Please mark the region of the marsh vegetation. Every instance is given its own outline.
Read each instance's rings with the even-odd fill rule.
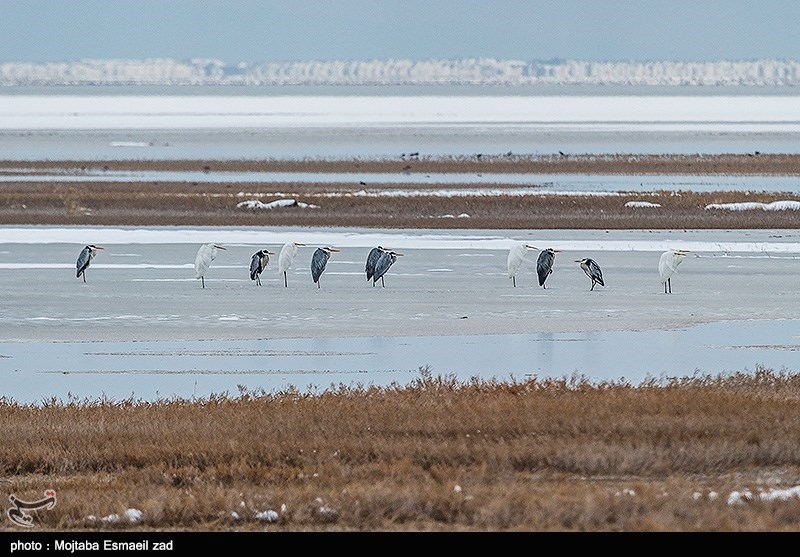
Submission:
[[[315,394],[290,390],[278,393],[246,392],[200,400],[166,400],[159,402],[89,400],[22,406],[6,400],[0,404],[4,433],[0,463],[3,490],[24,500],[38,499],[46,489],[56,490],[58,503],[53,509],[33,512],[36,530],[144,530],[229,531],[234,530],[431,531],[796,531],[800,516],[800,500],[790,491],[800,484],[800,377],[769,370],[723,376],[593,384],[581,378],[500,383],[435,377],[424,367],[409,387],[331,387]],[[141,513],[136,521],[107,519],[124,516],[130,508]],[[19,528],[6,519],[2,530]]]

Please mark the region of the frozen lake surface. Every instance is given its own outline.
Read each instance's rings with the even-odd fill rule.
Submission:
[[[276,95],[254,96],[214,95],[3,95],[0,113],[0,150],[8,160],[204,159],[208,160],[290,158],[381,158],[416,152],[423,156],[455,156],[515,154],[595,154],[622,153],[662,154],[779,153],[794,152],[800,138],[800,96],[740,95],[617,95],[500,96],[496,95]]]
[[[796,276],[800,260],[800,232],[793,230],[725,231],[465,231],[250,228],[71,228],[17,227],[0,229],[0,278],[6,291],[0,303],[0,382],[3,396],[30,404],[56,397],[63,400],[194,398],[246,390],[321,390],[336,385],[405,384],[419,377],[421,368],[458,378],[509,379],[582,376],[592,381],[629,381],[753,370],[760,366],[778,370],[800,370],[800,348]],[[505,267],[509,247],[520,240],[561,250],[545,290],[536,284],[534,251],[512,287]],[[285,241],[304,242],[284,287],[274,258],[258,286],[247,277],[250,255],[265,247],[276,253]],[[364,267],[367,251],[378,244],[404,253],[386,275],[386,288],[366,282]],[[665,295],[656,270],[660,251],[680,247],[692,250],[672,282],[673,295]],[[227,247],[212,264],[203,290],[194,275],[193,261],[200,243],[217,242]],[[315,246],[332,245],[342,250],[331,257],[318,289],[310,277],[309,262]],[[87,283],[75,278],[75,259],[86,242],[105,246],[87,272]],[[607,286],[589,291],[590,282],[574,260],[589,255],[602,266]]]

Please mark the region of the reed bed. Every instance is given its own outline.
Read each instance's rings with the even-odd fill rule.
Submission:
[[[611,196],[542,194],[519,196],[511,185],[492,187],[509,194],[443,196],[433,193],[429,184],[370,184],[373,192],[406,190],[415,192],[409,196],[363,196],[354,194],[365,187],[359,184],[304,183],[242,183],[238,184],[174,182],[170,183],[78,182],[8,182],[0,190],[0,225],[206,226],[285,226],[452,229],[737,229],[794,228],[797,222],[796,210],[751,210],[741,211],[706,208],[713,204],[751,202],[800,201],[798,194],[757,192],[698,192],[671,190],[640,193],[619,193]],[[265,203],[292,198],[296,204],[268,209],[240,207],[240,203],[251,201]],[[453,185],[447,189],[474,189],[472,185]],[[630,202],[645,202],[656,206],[626,206]]]
[[[800,485],[800,376],[765,369],[728,375],[594,384],[580,377],[504,383],[436,377],[423,367],[417,379],[406,387],[335,386],[315,392],[246,392],[200,400],[166,400],[155,402],[88,400],[22,405],[0,400],[4,437],[0,452],[0,487],[24,500],[37,499],[47,489],[56,490],[58,502],[51,510],[34,511],[36,530],[340,531],[796,531],[800,522],[800,498],[790,490]],[[130,508],[141,513],[136,520],[119,520]],[[0,529],[13,530],[18,527],[5,520]]]

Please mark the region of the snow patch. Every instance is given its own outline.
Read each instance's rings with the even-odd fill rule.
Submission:
[[[759,209],[767,211],[792,210],[800,210],[800,201],[788,200],[782,200],[769,203],[749,202],[732,203],[714,204],[710,204],[705,207],[706,210],[717,209],[730,210],[734,211],[757,210]]]

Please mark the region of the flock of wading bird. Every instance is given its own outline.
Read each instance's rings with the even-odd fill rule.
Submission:
[[[366,278],[375,285],[379,279],[385,288],[384,276],[402,253],[378,245],[368,253],[365,266]],[[687,254],[689,250],[677,249],[665,251],[660,257],[658,271],[666,293],[671,293],[671,278],[675,273]],[[204,289],[204,278],[219,250],[227,250],[223,246],[213,243],[201,245],[195,260],[196,278],[200,279]],[[527,251],[540,249],[528,243],[521,242],[515,244],[509,251],[507,262],[508,275],[516,288],[516,275],[526,259]],[[312,256],[310,267],[313,282],[320,288],[320,278],[332,253],[341,251],[330,246],[317,248]],[[539,254],[536,267],[539,285],[546,289],[546,280],[552,272],[556,254],[561,251],[548,247]],[[302,243],[290,242],[283,246],[278,257],[279,274],[283,275],[284,285],[288,287],[287,271],[293,263],[300,247],[306,246]],[[270,256],[276,254],[266,249],[261,249],[252,255],[249,269],[250,279],[261,285],[260,276],[269,264]],[[86,282],[86,271],[99,250],[105,248],[90,243],[82,249],[76,262],[77,272],[76,276]],[[590,258],[583,258],[575,260],[591,281],[591,291],[596,285],[605,286],[601,268],[596,261]]]

